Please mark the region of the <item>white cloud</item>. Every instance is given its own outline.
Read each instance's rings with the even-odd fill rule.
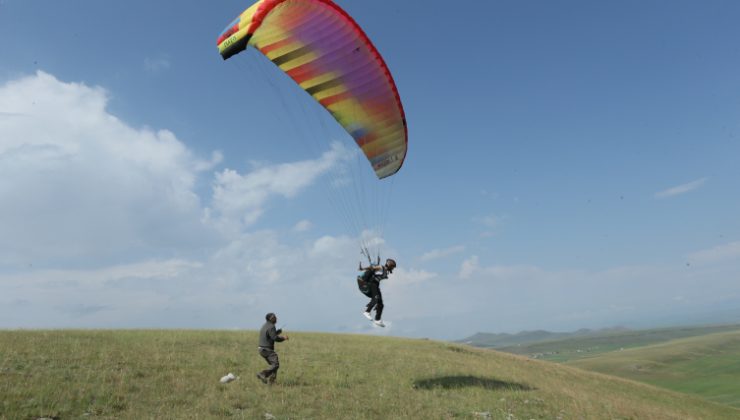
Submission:
[[[688,259],[690,262],[701,263],[713,263],[726,261],[740,259],[740,242],[732,242],[707,249],[698,251],[688,255]]]
[[[495,235],[497,230],[502,223],[505,217],[501,216],[491,215],[486,215],[488,216],[478,217],[473,219],[474,222],[479,224],[486,228],[486,229],[480,232],[480,237],[490,237]]]
[[[43,71],[0,86],[0,111],[14,113],[20,116],[0,120],[0,222],[0,264],[28,264],[41,261],[88,261],[107,258],[118,259],[121,254],[139,251],[143,256],[163,247],[202,244],[209,236],[199,222],[202,210],[199,197],[193,192],[198,160],[169,130],[133,129],[106,111],[107,93],[102,88],[62,82]]]
[[[105,281],[129,278],[150,279],[174,279],[191,270],[203,267],[203,263],[178,259],[172,259],[160,261],[156,260],[146,261],[130,264],[112,266],[107,268],[82,271],[78,271],[77,277],[85,277],[92,281]]]
[[[60,284],[64,286],[72,283],[78,287],[93,288],[125,280],[136,279],[149,281],[175,279],[194,269],[202,268],[203,264],[199,262],[180,259],[171,259],[169,260],[151,260],[128,264],[115,265],[101,268],[85,269],[45,269],[34,271],[32,275],[27,273],[21,274],[8,275],[2,278],[8,282],[16,281],[23,282],[26,286],[33,285],[47,285]]]
[[[442,249],[435,249],[427,252],[423,254],[420,258],[421,261],[426,261],[435,260],[443,258],[463,252],[465,249],[465,247],[461,245],[451,247]]]
[[[416,285],[428,281],[437,277],[436,273],[410,268],[412,269],[396,268],[392,275],[392,280],[391,284],[396,285]]]
[[[463,279],[467,279],[471,277],[479,268],[479,257],[475,255],[463,261],[459,273],[459,277]]]
[[[356,288],[354,264],[358,239],[326,236],[300,246],[290,246],[282,242],[275,232],[260,231],[252,233],[245,233],[198,261],[181,259],[153,260],[96,269],[61,269],[45,270],[27,269],[14,274],[0,272],[0,283],[4,292],[0,297],[0,328],[15,327],[192,327],[218,328],[228,325],[255,328],[266,312],[275,311],[294,328],[317,328],[321,325],[335,326],[346,321],[336,313],[351,313],[367,301]]]
[[[293,230],[297,232],[305,232],[309,230],[313,227],[313,224],[308,220],[300,220],[293,228]]]
[[[215,224],[223,232],[237,232],[253,224],[265,211],[264,207],[268,199],[278,196],[290,198],[309,186],[318,178],[349,157],[351,153],[341,143],[335,142],[330,149],[317,159],[297,162],[261,166],[243,175],[234,170],[226,169],[216,174],[212,204],[207,213],[207,219]]]
[[[292,198],[310,186],[321,175],[354,154],[337,144],[317,159],[271,165],[262,164],[245,173],[226,169],[213,174],[213,196],[205,205],[195,191],[197,179],[224,159],[218,150],[206,159],[194,155],[171,131],[131,127],[106,111],[108,96],[104,89],[77,83],[64,83],[43,71],[0,86],[0,251],[0,327],[195,327],[250,326],[270,310],[284,313],[294,327],[314,328],[346,322],[335,314],[348,313],[366,303],[354,282],[361,241],[378,247],[384,243],[372,231],[362,232],[362,239],[343,236],[324,236],[298,246],[287,244],[271,230],[246,231],[275,198]],[[236,228],[223,234],[214,228],[219,221]],[[424,273],[414,273],[408,281],[425,279]],[[305,220],[297,228],[311,227]]]
[[[342,250],[350,248],[356,248],[357,240],[347,237],[335,237],[326,235],[321,237],[315,241],[311,250],[311,255],[319,257],[326,257],[334,255],[343,254]]]
[[[536,267],[523,265],[497,265],[482,267],[478,256],[474,255],[462,262],[458,275],[462,279],[469,279],[474,276],[479,277],[483,277],[495,280],[498,279],[509,279],[507,280],[519,279],[542,278],[543,271]]]
[[[106,111],[108,96],[103,88],[63,82],[41,72],[0,86],[0,308],[0,327],[115,327],[258,328],[265,312],[274,311],[293,329],[358,331],[388,334],[419,334],[461,339],[470,329],[491,331],[615,321],[614,315],[639,317],[654,308],[715,303],[718,297],[739,297],[737,263],[699,267],[620,267],[608,270],[551,270],[533,265],[489,265],[475,254],[463,262],[457,274],[433,273],[404,264],[397,251],[400,266],[383,286],[388,328],[375,330],[360,314],[367,299],[358,292],[355,280],[359,244],[386,245],[373,231],[363,232],[359,237],[318,235],[293,245],[270,230],[251,231],[272,200],[295,197],[343,159],[343,151],[337,145],[317,159],[270,165],[264,163],[244,173],[228,169],[207,173],[224,159],[219,151],[206,158],[196,156],[170,131],[132,127]],[[695,261],[737,262],[740,245],[735,242],[689,255]],[[213,177],[213,196],[201,198],[195,192],[197,177]],[[422,258],[442,258],[465,250],[460,246],[426,252]],[[476,220],[489,228],[500,227],[501,218],[493,216]],[[230,227],[224,235],[212,227]],[[295,226],[300,230],[309,225],[303,221]],[[690,296],[680,301],[674,296]]]
[[[277,197],[291,198],[306,188],[320,176],[352,154],[338,142],[317,159],[271,165],[263,164],[244,174],[228,169],[215,173],[210,205],[205,206],[195,191],[196,180],[224,160],[221,151],[213,151],[208,160],[195,156],[171,131],[133,128],[106,111],[108,96],[104,89],[77,83],[65,83],[42,71],[0,86],[0,113],[14,116],[0,119],[0,242],[0,266],[51,266],[62,263],[68,266],[116,264],[125,261],[171,256],[174,249],[182,252],[195,251],[237,238],[263,214],[268,201]]]
[[[199,172],[207,171],[212,169],[223,161],[223,153],[217,150],[212,152],[211,160],[202,160],[196,161],[195,168],[196,171]]]
[[[203,267],[202,263],[178,259],[165,260],[153,260],[96,269],[65,269],[25,270],[21,273],[0,275],[0,283],[6,292],[4,303],[0,298],[0,324],[4,327],[36,327],[105,326],[146,325],[147,320],[151,324],[164,321],[151,317],[152,312],[157,312],[169,307],[178,295],[192,293],[192,288],[185,279],[192,277]]]
[[[655,193],[655,198],[666,198],[678,195],[684,194],[697,189],[704,185],[708,178],[705,177],[688,183],[669,188],[665,190]]]
[[[738,265],[729,265],[720,270],[713,267],[688,269],[681,264],[673,266],[633,266],[617,267],[601,270],[554,270],[532,265],[484,265],[479,257],[473,256],[464,262],[459,274],[465,281],[455,281],[441,276],[425,283],[414,295],[403,296],[403,302],[395,302],[395,294],[387,299],[395,306],[403,306],[403,314],[412,318],[403,322],[412,323],[419,329],[455,330],[455,320],[465,319],[466,331],[510,332],[532,328],[565,329],[639,323],[643,326],[660,316],[687,314],[699,308],[706,311],[715,303],[727,299],[738,299],[740,288],[736,281]],[[675,299],[676,296],[691,296],[691,300]],[[463,334],[457,333],[455,338],[464,338]],[[434,308],[444,308],[443,314]]]

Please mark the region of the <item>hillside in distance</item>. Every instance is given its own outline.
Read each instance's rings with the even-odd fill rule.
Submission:
[[[733,331],[673,340],[658,344],[602,354],[591,357],[570,361],[569,365],[656,385],[665,388],[700,396],[712,401],[730,405],[740,408],[740,331]]]
[[[604,353],[666,342],[682,338],[695,337],[724,332],[740,331],[740,324],[730,324],[728,325],[713,325],[687,326],[638,330],[630,330],[619,327],[611,329],[595,330],[581,330],[570,333],[563,333],[539,332],[532,334],[526,332],[510,335],[516,338],[515,342],[500,339],[495,341],[487,340],[492,335],[484,335],[478,334],[461,341],[474,346],[493,348],[499,351],[523,355],[534,358],[558,362],[563,362],[588,357]]]
[[[595,336],[617,332],[624,332],[629,330],[623,327],[615,327],[601,330],[581,329],[574,332],[552,332],[544,330],[522,331],[514,334],[508,333],[486,333],[480,332],[461,340],[457,340],[457,342],[485,348],[500,348],[518,346],[534,343],[549,341],[562,340],[572,338]]]

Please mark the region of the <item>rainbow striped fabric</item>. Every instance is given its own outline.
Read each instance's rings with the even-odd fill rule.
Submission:
[[[217,41],[219,51],[225,60],[251,45],[260,51],[325,108],[344,127],[364,153],[380,179],[394,174],[401,168],[407,152],[407,127],[403,108],[393,77],[380,54],[356,22],[343,10],[330,0],[261,0],[247,9],[222,32]]]

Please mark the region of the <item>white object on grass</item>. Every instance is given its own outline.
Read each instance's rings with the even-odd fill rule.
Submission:
[[[228,373],[227,375],[223,376],[220,380],[221,383],[228,383],[236,379],[235,375],[232,373]]]

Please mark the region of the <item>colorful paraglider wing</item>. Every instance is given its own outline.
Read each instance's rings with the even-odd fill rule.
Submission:
[[[330,0],[261,0],[244,11],[219,37],[217,43],[222,57],[226,59],[251,45],[259,50],[329,111],[354,139],[371,164],[380,179],[398,172],[405,158],[407,149],[407,130],[403,108],[393,79],[383,59],[362,30],[350,16]]]

